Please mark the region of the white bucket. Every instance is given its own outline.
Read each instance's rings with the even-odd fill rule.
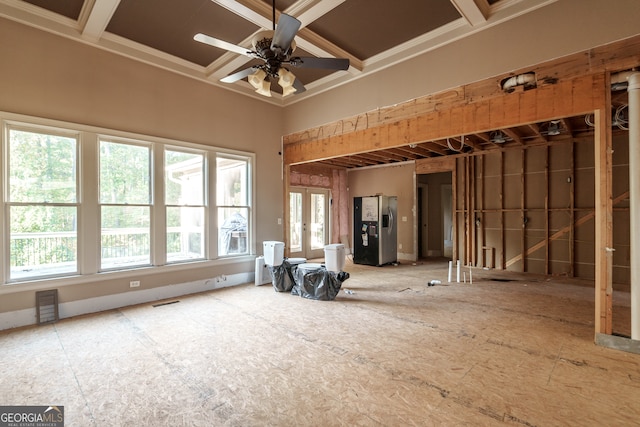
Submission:
[[[343,244],[331,244],[325,246],[324,250],[325,254],[325,265],[327,270],[333,272],[340,272],[343,270],[345,263],[345,248]]]
[[[284,258],[284,243],[277,241],[263,241],[263,247],[265,264],[269,266],[278,266],[282,265]]]

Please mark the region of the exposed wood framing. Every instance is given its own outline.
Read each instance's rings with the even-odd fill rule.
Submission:
[[[526,207],[526,151],[523,147],[521,150],[521,172],[520,180],[521,184],[520,211],[522,224],[521,231],[521,253],[524,254],[526,250],[527,242],[527,220],[528,222]],[[527,272],[527,257],[521,257],[521,272]]]
[[[610,108],[595,110],[595,116],[596,130],[594,152],[595,156],[595,199],[596,203],[595,210],[595,244],[596,248],[595,259],[595,279],[596,283],[595,306],[595,333],[612,334],[612,311],[613,233],[612,168],[612,141]],[[610,96],[610,91],[606,92]]]
[[[466,261],[465,265],[476,265],[477,243],[475,215],[476,209],[476,176],[475,165],[477,157],[475,155],[468,158],[469,171],[468,174],[469,179],[467,181],[469,188],[469,195],[468,222],[467,220],[470,238],[469,250],[470,257]]]
[[[344,133],[344,127],[336,123],[330,130],[325,127],[296,134],[285,136],[284,155],[285,164],[299,164],[341,156],[372,151],[372,147],[378,149],[399,147],[410,144],[479,132],[488,132],[496,128],[519,124],[547,121],[555,118],[589,113],[602,103],[593,88],[603,87],[603,73],[572,78],[524,92],[508,94],[488,99],[468,98],[464,93],[464,88],[459,89],[459,96],[448,104],[440,105],[444,110],[426,112],[420,115],[411,115],[412,109],[408,107],[404,113],[405,117],[393,123],[382,123],[372,127],[366,118],[356,119],[356,123],[350,123],[353,132]],[[360,120],[366,124],[359,125]]]
[[[597,217],[597,213],[596,210],[592,210],[548,237],[549,242],[554,241],[565,236],[568,232],[571,236],[574,232],[575,228],[580,226]],[[544,247],[547,241],[541,241],[528,248],[524,253],[525,257]],[[629,198],[629,192],[626,192],[612,200],[612,204],[615,205]],[[506,261],[506,267],[509,267],[522,259],[523,255],[520,254]],[[572,214],[574,211],[572,208],[571,210]],[[571,237],[570,242],[573,240]]]
[[[570,207],[570,226],[568,242],[569,247],[568,249],[569,253],[570,273],[571,277],[575,276],[575,256],[574,247],[575,225],[576,220],[575,217],[575,143],[571,143],[571,156],[570,160],[571,174],[570,193],[569,197]]]
[[[501,245],[500,252],[500,264],[499,262],[500,269],[506,269],[506,263],[505,244],[506,246],[505,237],[505,224],[504,201],[504,191],[505,187],[504,176],[504,153],[502,150],[500,153],[500,196],[499,194],[501,212],[500,213],[500,241]]]
[[[545,268],[544,270],[546,275],[550,274],[550,253],[549,234],[550,230],[549,217],[549,192],[550,188],[549,184],[550,180],[549,173],[549,153],[550,149],[548,145],[545,149],[545,194],[544,196],[545,222],[544,226],[545,230]]]
[[[486,264],[485,252],[484,248],[486,243],[486,234],[485,217],[483,214],[483,210],[485,206],[484,196],[485,182],[484,159],[484,154],[479,157],[480,166],[479,164],[479,172],[481,184],[479,190],[480,191],[479,198],[479,209],[478,216],[481,226],[479,239],[480,237],[479,248],[481,257],[480,258],[480,265],[475,264],[477,266],[484,267],[488,264]]]
[[[611,109],[609,72],[630,69],[640,64],[640,35],[630,39],[595,48],[523,70],[514,71],[509,76],[532,70],[537,75],[538,88],[504,94],[498,84],[506,76],[500,76],[358,115],[284,137],[284,165],[295,165],[381,150],[394,149],[387,154],[401,156],[407,145],[425,143],[420,149],[432,152],[436,156],[448,153],[440,141],[465,135],[475,135],[467,138],[471,147],[480,142],[491,148],[500,150],[500,202],[501,246],[496,266],[504,268],[522,260],[522,270],[526,271],[526,256],[545,247],[545,271],[550,272],[550,242],[568,234],[570,274],[575,274],[575,228],[595,218],[596,274],[595,333],[612,334],[612,213],[615,202],[612,198]],[[549,152],[547,147],[545,174],[547,190],[543,208],[546,234],[542,240],[527,248],[527,233],[523,226],[521,253],[507,261],[506,254],[504,182],[505,158],[501,148],[487,143],[490,131],[518,125],[532,124],[595,112],[595,210],[576,219],[575,196],[575,153],[572,141],[569,209],[549,209]],[[476,177],[474,163],[478,152],[446,157],[453,159],[454,259],[462,259],[465,264],[475,263],[478,245],[475,229],[476,202],[473,181]],[[550,211],[568,211],[571,220],[567,226],[550,235]],[[527,211],[525,189],[526,148],[530,144],[522,142],[522,196],[520,209],[523,219]],[[416,173],[426,173],[426,163],[416,162]],[[485,212],[481,191],[478,202],[479,211]],[[484,174],[484,165],[480,164],[480,173]],[[517,133],[511,137],[517,142]]]
[[[457,201],[458,193],[457,176],[456,159],[452,157],[452,165],[451,163],[452,171],[452,213],[453,217],[452,226],[452,259],[455,260],[459,259],[458,242],[458,229],[457,212],[458,206]]]

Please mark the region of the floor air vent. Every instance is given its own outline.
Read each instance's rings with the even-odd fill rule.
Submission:
[[[57,288],[56,290],[38,291],[36,293],[36,299],[37,321],[39,325],[56,322],[59,318]]]
[[[155,308],[156,307],[164,306],[173,304],[181,302],[178,300],[173,300],[175,301],[171,301],[154,304],[151,306]]]

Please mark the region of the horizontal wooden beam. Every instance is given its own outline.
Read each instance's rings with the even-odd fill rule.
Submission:
[[[605,101],[602,96],[603,90],[593,90],[604,86],[604,73],[573,78],[526,91],[514,93],[475,102],[468,100],[463,104],[453,101],[451,108],[446,108],[399,120],[391,123],[359,129],[357,122],[351,132],[337,134],[325,133],[323,137],[296,141],[296,138],[284,137],[284,164],[296,164],[327,159],[344,155],[364,153],[371,151],[454,137],[527,123],[538,122],[588,113],[603,107]]]

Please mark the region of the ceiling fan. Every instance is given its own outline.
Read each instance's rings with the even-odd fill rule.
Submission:
[[[285,66],[300,68],[316,68],[332,70],[347,70],[349,66],[349,58],[325,58],[292,56],[296,46],[294,38],[301,25],[299,20],[289,15],[281,13],[276,27],[275,18],[275,0],[273,0],[273,31],[263,31],[256,34],[252,40],[252,50],[200,33],[194,35],[194,40],[235,53],[262,60],[263,64],[252,66],[223,78],[221,81],[227,83],[234,83],[246,77],[257,93],[266,96],[271,96],[271,80],[277,79],[283,91],[283,96],[302,93],[306,90],[303,83]]]

